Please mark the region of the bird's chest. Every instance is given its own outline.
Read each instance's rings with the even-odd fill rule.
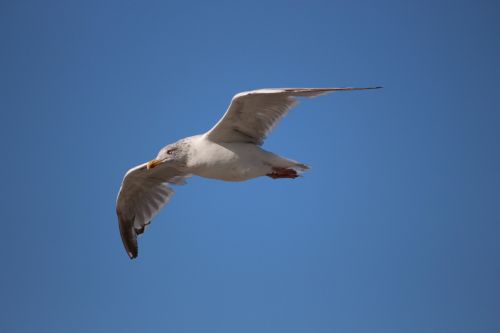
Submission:
[[[240,154],[237,149],[231,149],[231,146],[224,146],[216,144],[208,145],[197,147],[191,156],[195,156],[189,161],[188,166],[191,172],[196,175],[208,178],[230,181],[243,181],[260,176],[259,170],[259,162],[249,156]]]

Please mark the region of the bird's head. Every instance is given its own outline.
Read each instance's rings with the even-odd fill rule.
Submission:
[[[170,144],[162,148],[155,159],[149,161],[147,165],[147,169],[151,169],[168,161],[174,161],[184,165],[187,157],[187,148],[188,146],[184,140],[180,140],[180,141]]]

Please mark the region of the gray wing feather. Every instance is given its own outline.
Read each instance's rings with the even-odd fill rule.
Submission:
[[[206,134],[209,139],[216,142],[244,142],[262,145],[267,136],[287,113],[292,108],[298,103],[297,97],[307,97],[311,98],[332,92],[337,91],[376,89],[381,87],[372,87],[368,88],[289,88],[263,89],[245,92],[240,93],[234,96],[228,109],[219,122]]]
[[[149,223],[169,201],[175,191],[168,184],[180,185],[184,184],[184,180],[187,176],[174,167],[168,166],[168,162],[149,170],[146,163],[142,164],[131,169],[127,172],[124,178],[118,195],[116,207],[121,237],[126,251],[131,259],[137,257],[138,253],[137,235],[142,234]]]

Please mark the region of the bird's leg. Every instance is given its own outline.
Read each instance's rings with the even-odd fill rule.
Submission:
[[[267,176],[274,179],[285,178],[289,178],[294,179],[298,177],[300,177],[299,176],[296,170],[278,167],[273,167],[272,169],[272,173],[267,174]]]

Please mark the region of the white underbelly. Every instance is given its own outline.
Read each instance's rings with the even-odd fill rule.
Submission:
[[[240,166],[227,164],[218,168],[214,168],[199,170],[196,174],[203,177],[208,178],[221,180],[228,181],[243,181],[254,178],[259,177],[265,175],[254,168],[241,168]]]
[[[243,181],[262,176],[270,172],[271,167],[266,161],[266,152],[254,145],[248,144],[227,144],[219,145],[212,142],[196,147],[197,151],[193,155],[196,159],[191,160],[188,166],[191,173],[202,177],[228,181]]]

